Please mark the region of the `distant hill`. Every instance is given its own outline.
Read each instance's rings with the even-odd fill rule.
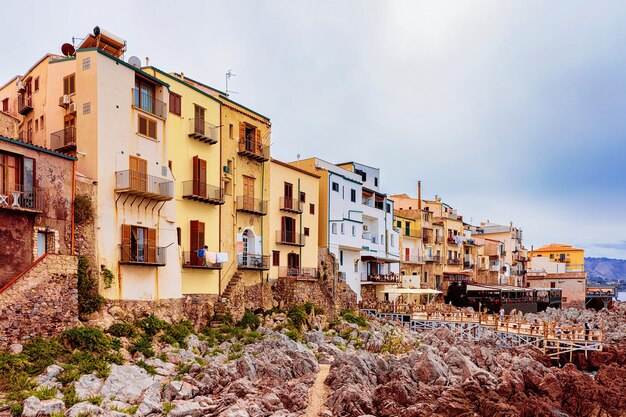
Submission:
[[[585,268],[588,278],[594,281],[600,282],[607,281],[626,281],[626,260],[622,259],[601,258],[587,257],[585,259]]]

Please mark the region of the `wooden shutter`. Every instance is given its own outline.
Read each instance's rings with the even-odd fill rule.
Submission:
[[[193,189],[192,191],[195,196],[199,195],[199,158],[196,154],[196,156],[194,156],[192,161],[193,167]]]
[[[255,129],[255,145],[254,149],[255,153],[260,154],[258,155],[262,154],[261,148],[262,142],[260,129],[256,128],[258,129]]]
[[[148,129],[147,136],[151,138],[156,139],[157,138],[157,134],[156,129],[157,131],[157,125],[156,121],[148,119]]]
[[[281,221],[281,241],[283,242],[287,241],[287,233],[286,229],[287,221],[287,217],[286,216],[282,216]]]
[[[147,161],[143,159],[130,156],[130,158],[135,160],[136,162],[137,189],[145,191],[147,190]]]
[[[121,243],[122,247],[121,254],[122,262],[126,262],[130,261],[131,245],[131,225],[123,224],[122,227],[122,234]]]
[[[147,135],[148,133],[147,122],[148,122],[146,118],[141,116],[138,116],[138,132],[143,135]]]
[[[246,127],[244,122],[240,122],[239,125],[239,139],[241,143],[245,138]]]
[[[200,159],[199,158],[198,175],[198,176],[200,196],[205,197],[207,196],[207,183],[206,185],[207,177],[207,165],[206,160]]]
[[[198,256],[197,250],[199,249],[198,232],[198,226],[199,222],[196,220],[190,220],[190,252],[191,250],[190,259],[192,265],[201,265],[200,260]]]
[[[147,246],[146,244],[147,252],[147,263],[156,263],[157,259],[157,246],[156,229],[152,228],[147,228]]]

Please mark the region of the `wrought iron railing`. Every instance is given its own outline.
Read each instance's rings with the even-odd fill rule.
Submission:
[[[74,147],[76,147],[76,129],[73,127],[69,127],[53,133],[52,132],[50,141],[51,143],[51,148],[54,150],[59,150]]]
[[[237,210],[240,211],[246,212],[263,215],[267,214],[267,201],[248,196],[243,195],[237,197]]]
[[[306,236],[303,234],[285,230],[276,230],[276,242],[280,244],[292,245],[297,246],[304,246],[306,243]]]
[[[288,211],[296,213],[302,213],[303,209],[303,202],[299,200],[294,198],[284,197],[280,197],[280,207],[279,205],[280,210]]]
[[[269,160],[269,146],[264,144],[260,141],[250,138],[239,138],[239,153],[253,158],[261,161],[265,161]]]
[[[133,106],[155,115],[161,118],[165,118],[167,113],[167,107],[166,103],[162,101],[157,99],[148,93],[140,90],[140,89],[136,87],[132,88],[133,102]]]
[[[162,198],[164,200],[172,199],[174,195],[174,185],[172,181],[162,178],[153,176],[132,170],[116,171],[116,191],[124,191],[136,194],[143,194],[150,195]]]
[[[18,113],[25,115],[27,114],[33,109],[32,104],[32,94],[23,93],[19,93],[18,96]]]
[[[157,246],[125,244],[120,246],[121,255],[120,259],[120,263],[127,264],[133,264],[151,266],[162,266],[166,265],[166,247],[157,247]]]
[[[183,198],[190,199],[215,204],[222,204],[224,201],[224,191],[222,188],[193,180],[183,182]]]
[[[269,255],[242,254],[237,256],[238,267],[244,269],[255,269],[264,270],[269,269]]]
[[[316,279],[318,276],[317,272],[317,268],[309,267],[290,267],[284,266],[286,267],[279,267],[279,277],[284,278],[291,277],[299,279]]]
[[[219,134],[219,129],[218,127],[207,122],[203,119],[195,118],[189,120],[189,136],[199,140],[210,144],[214,144],[218,142]]]
[[[201,256],[197,250],[195,251],[184,251],[182,254],[182,267],[185,268],[210,269],[221,269],[223,264],[219,263],[213,263],[208,260],[206,256]]]
[[[0,208],[17,210],[24,209],[43,211],[43,200],[35,187],[25,187],[21,185],[11,187],[14,189],[5,193],[0,193]]]
[[[32,130],[28,130],[24,131],[20,131],[18,135],[18,139],[22,142],[27,143],[32,143]]]

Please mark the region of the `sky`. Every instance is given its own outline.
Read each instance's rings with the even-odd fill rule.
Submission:
[[[381,168],[380,186],[383,192],[416,194],[417,180],[422,180],[422,197],[439,196],[473,224],[485,220],[522,227],[526,247],[558,242],[585,248],[587,256],[626,258],[626,30],[626,2],[553,1],[331,1],[128,1],[60,2],[3,3],[0,18],[1,38],[0,83],[26,71],[44,52],[60,53],[60,46],[74,37],[83,37],[97,25],[124,38],[129,45],[125,58],[135,55],[166,71],[176,71],[223,90],[228,69],[236,75],[230,81],[231,98],[271,118],[272,124],[272,157],[287,161],[316,156],[331,162],[356,161]]]

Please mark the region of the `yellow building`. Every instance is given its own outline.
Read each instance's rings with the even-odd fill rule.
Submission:
[[[575,248],[572,246],[563,244],[553,243],[548,245],[540,247],[539,249],[535,249],[530,252],[530,257],[545,257],[549,258],[551,262],[560,262],[572,265],[580,266],[584,266],[584,249]]]
[[[166,73],[153,67],[143,69],[155,77],[169,84],[169,108],[167,128],[167,152],[170,168],[175,178],[176,190],[175,197],[176,225],[182,275],[182,294],[218,294],[222,264],[217,262],[217,254],[220,250],[220,207],[224,202],[224,192],[222,184],[222,170],[220,158],[220,112],[221,104],[218,99],[188,83],[182,78]],[[205,258],[199,250],[207,246]]]
[[[417,210],[395,210],[394,219],[395,226],[400,232],[400,274],[403,275],[417,276],[419,281],[421,281],[422,272],[422,268],[425,262],[424,257],[424,247],[422,239],[421,211]]]
[[[307,279],[317,278],[318,250],[318,236],[319,176],[283,162],[273,159],[270,164],[271,172],[269,211],[269,216],[271,243],[270,248],[272,253],[270,275],[270,279],[284,278]]]

